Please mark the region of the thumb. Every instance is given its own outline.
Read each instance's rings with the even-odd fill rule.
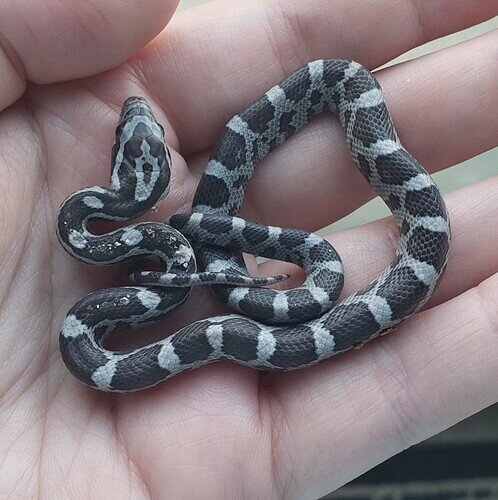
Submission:
[[[24,93],[27,82],[48,83],[92,75],[113,67],[124,61],[158,34],[168,22],[178,5],[178,0],[95,0],[91,2],[75,0],[40,0],[35,2],[22,0],[14,2],[1,2],[0,7],[0,72],[2,76],[0,84],[0,111],[14,102]]]

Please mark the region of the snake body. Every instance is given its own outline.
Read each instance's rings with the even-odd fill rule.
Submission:
[[[106,264],[152,257],[160,262],[161,270],[148,271],[140,259],[129,272],[135,286],[111,288],[88,294],[68,312],[59,338],[62,357],[70,371],[85,384],[103,391],[128,392],[147,388],[187,370],[225,359],[263,370],[290,370],[312,365],[371,340],[414,313],[428,300],[444,273],[450,242],[450,223],[440,192],[423,167],[403,148],[395,132],[380,86],[372,74],[357,62],[342,60],[317,60],[296,71],[228,123],[215,148],[194,197],[193,213],[174,215],[165,223],[140,223],[97,236],[88,229],[90,219],[126,220],[142,214],[168,193],[171,158],[164,142],[164,133],[144,99],[130,98],[124,105],[116,135],[110,189],[94,187],[75,192],[62,204],[56,230],[63,247],[73,256],[87,263]],[[338,114],[352,156],[364,177],[386,203],[395,217],[399,231],[398,249],[394,260],[380,276],[364,288],[334,305],[343,284],[343,269],[339,256],[325,240],[305,231],[264,226],[237,218],[246,186],[259,160],[325,110]],[[103,346],[104,338],[121,326],[134,327],[163,318],[186,300],[192,284],[209,283],[216,296],[238,313],[204,319],[187,326],[164,339],[128,352],[110,351]],[[251,278],[242,262],[242,252],[293,262],[304,268],[308,277],[300,288],[281,291],[261,287],[283,280],[285,276]]]

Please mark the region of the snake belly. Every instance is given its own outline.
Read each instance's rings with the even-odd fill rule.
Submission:
[[[139,286],[108,289],[87,295],[68,312],[59,338],[62,357],[71,372],[85,384],[103,391],[129,392],[147,388],[187,370],[224,359],[262,370],[290,370],[310,366],[371,340],[413,314],[430,298],[444,272],[450,244],[450,221],[438,188],[422,166],[404,149],[397,136],[381,90],[374,76],[360,64],[344,60],[317,60],[296,71],[228,123],[217,144],[194,197],[193,213],[176,215],[163,223],[142,223],[112,232],[101,240],[80,228],[91,217],[121,220],[143,213],[147,204],[154,203],[168,191],[170,158],[166,147],[161,147],[161,133],[156,133],[151,150],[148,135],[142,132],[140,145],[129,145],[130,137],[116,142],[115,151],[123,166],[114,169],[110,191],[93,187],[71,196],[61,208],[57,232],[65,249],[80,260],[92,263],[113,263],[127,258],[153,255],[163,262],[162,272],[137,271],[131,275]],[[247,184],[258,161],[308,123],[313,116],[329,110],[338,116],[353,158],[363,176],[392,211],[400,233],[395,259],[374,282],[334,305],[342,284],[342,266],[334,250],[315,235],[301,231],[262,226],[237,218]],[[241,313],[214,317],[192,323],[164,339],[128,352],[109,351],[102,344],[105,337],[121,325],[136,326],[163,318],[187,299],[188,287],[199,282],[213,283],[212,289],[221,301]],[[297,290],[278,291],[257,286],[265,283],[252,282],[242,261],[241,251],[297,262],[309,272],[304,286]],[[142,159],[143,167],[128,188],[127,201],[138,200],[138,210],[122,211],[120,177],[130,170],[127,154]],[[117,241],[124,250],[117,258],[110,252]],[[187,239],[194,241],[195,257]],[[98,247],[100,262],[93,259]],[[195,256],[201,272],[196,273]]]

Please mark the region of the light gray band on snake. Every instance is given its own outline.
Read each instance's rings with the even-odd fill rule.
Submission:
[[[103,265],[135,260],[129,274],[136,286],[112,288],[92,293],[80,300],[67,314],[60,336],[61,354],[68,368],[81,382],[103,391],[126,392],[146,388],[188,370],[225,358],[261,370],[289,370],[313,365],[377,337],[419,309],[430,298],[445,269],[450,242],[450,225],[442,197],[430,176],[399,142],[378,83],[370,72],[355,62],[340,60],[317,60],[295,72],[227,124],[196,191],[192,215],[175,215],[166,223],[139,223],[98,236],[87,228],[91,219],[126,220],[143,214],[168,193],[171,157],[164,143],[164,133],[144,99],[130,97],[124,105],[116,135],[110,190],[95,186],[76,192],[62,204],[56,231],[63,246],[70,254],[84,262]],[[335,305],[343,282],[342,264],[334,249],[325,240],[304,231],[263,226],[237,218],[247,184],[259,160],[309,122],[314,115],[329,110],[338,115],[352,156],[364,177],[393,211],[399,230],[397,257],[373,283]],[[188,325],[164,340],[127,352],[114,352],[103,347],[104,338],[121,326],[134,327],[161,319],[185,302],[192,284],[209,283],[222,301],[240,313],[210,318]],[[280,281],[287,277],[250,278],[243,263],[241,251],[296,263],[305,269],[308,278],[298,289],[279,291],[260,287]],[[161,263],[161,271],[146,271],[143,259],[153,257]],[[187,239],[194,241],[195,254]],[[196,256],[200,270],[196,273]]]

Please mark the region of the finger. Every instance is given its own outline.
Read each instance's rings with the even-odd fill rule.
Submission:
[[[498,60],[495,56],[498,35],[497,31],[447,49],[382,71],[377,74],[386,95],[386,101],[403,144],[431,173],[463,161],[497,145],[498,125],[494,111],[498,104],[498,89],[495,76],[498,70]],[[243,216],[259,222],[317,230],[344,216],[373,197],[373,191],[364,180],[353,163],[346,145],[343,132],[337,122],[324,114],[262,161],[248,186],[242,212]],[[193,169],[200,174],[205,167],[207,156],[196,158]]]
[[[352,3],[347,0],[331,2],[326,0],[292,1],[267,0],[255,2],[216,2],[188,11],[177,17],[166,31],[154,43],[154,48],[136,61],[138,71],[149,90],[153,91],[173,122],[181,141],[183,155],[210,147],[229,118],[260,96],[285,75],[314,59],[331,57],[355,59],[370,68],[375,68],[402,53],[427,41],[478,23],[498,13],[497,3],[481,0],[470,3],[465,0],[447,0],[427,2],[384,0],[376,2]]]
[[[0,72],[2,76],[2,84],[0,88],[0,110],[16,100],[24,91],[27,79],[38,84],[76,78],[100,72],[122,62],[153,38],[168,22],[178,4],[178,0],[151,0],[139,1],[99,0],[91,2],[46,0],[42,2],[2,2],[0,9]]]
[[[406,448],[447,428],[476,412],[498,401],[497,379],[498,375],[498,274],[483,283],[446,303],[421,313],[399,327],[396,333],[378,340],[359,352],[354,352],[305,371],[268,377],[263,381],[264,418],[272,422],[271,435],[276,436],[273,453],[275,477],[282,497],[317,498],[331,491]]]
[[[475,286],[498,271],[498,259],[496,259],[496,249],[498,245],[498,206],[496,202],[498,195],[498,175],[473,185],[458,190],[444,197],[450,216],[452,231],[452,239],[447,269],[443,278],[429,304],[433,306],[444,302]],[[358,227],[329,235],[326,239],[332,243],[343,259],[345,270],[345,284],[342,296],[347,296],[369,283],[385,269],[394,257],[397,244],[397,232],[394,219],[391,217]],[[267,261],[259,266],[256,274],[263,276],[287,272],[293,276],[283,287],[293,288],[303,279],[303,273],[297,267],[283,262]],[[478,251],[476,251],[476,242],[480,242]]]

